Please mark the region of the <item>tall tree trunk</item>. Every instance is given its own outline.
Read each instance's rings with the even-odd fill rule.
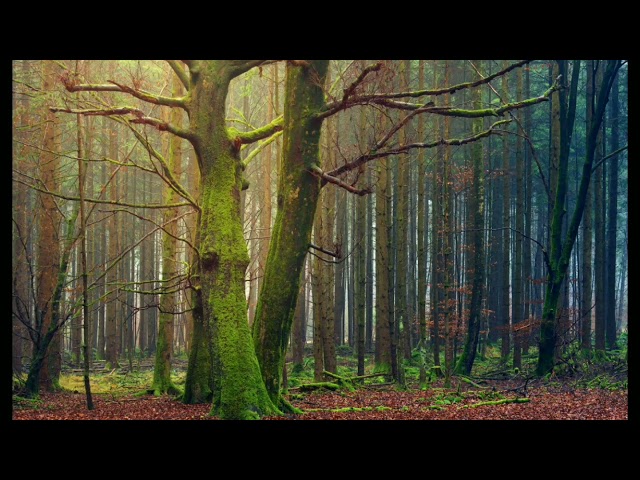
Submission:
[[[388,170],[388,159],[384,157],[377,161],[378,181],[375,192],[376,198],[376,343],[375,372],[391,373],[391,345],[389,319],[389,276],[388,219]]]
[[[15,226],[13,237],[13,281],[12,350],[12,370],[16,375],[23,372],[23,359],[27,345],[28,332],[26,326],[30,324],[31,298],[30,286],[31,282],[28,267],[33,262],[29,250],[30,239],[32,230],[29,224],[28,192],[27,187],[16,182],[12,182],[13,203]],[[16,140],[25,140],[25,134],[15,127],[26,127],[29,123],[30,103],[29,96],[22,94],[16,103],[16,93],[12,99],[15,114],[19,112],[18,125],[14,124],[13,139],[13,165],[15,169],[28,174],[32,173],[26,160],[29,149],[24,145],[19,145]],[[20,69],[22,81],[29,83],[30,79],[28,63],[22,60]]]
[[[365,280],[365,309],[366,313],[365,340],[365,351],[370,353],[373,349],[374,311],[373,293],[374,287],[373,279],[374,279],[373,267],[374,263],[374,254],[373,219],[375,212],[373,203],[374,195],[366,195],[366,210],[367,214],[366,229],[366,257],[365,261],[366,265]],[[373,181],[372,176],[372,169],[368,167],[366,175],[366,184],[371,185]]]
[[[212,377],[207,371],[208,362],[201,366],[199,371],[194,367],[187,372],[185,391],[204,392],[211,386],[210,379],[215,378],[212,388],[212,413],[224,419],[251,419],[277,412],[262,381],[259,365],[253,347],[247,317],[247,305],[245,295],[245,272],[249,262],[240,209],[240,193],[243,187],[242,166],[239,154],[239,142],[225,126],[225,101],[234,70],[228,61],[200,61],[191,68],[190,101],[190,123],[195,137],[194,146],[201,168],[201,208],[198,243],[200,252],[199,266],[201,278],[199,294],[203,313],[202,319],[193,320],[201,325],[194,327],[194,345],[189,363],[197,363],[197,354],[206,356],[208,331],[210,329],[210,353],[212,361]],[[202,336],[196,338],[196,328]]]
[[[442,250],[444,279],[443,283],[444,289],[444,308],[445,352],[445,378],[444,382],[445,388],[449,388],[451,384],[451,377],[453,366],[453,339],[454,335],[452,331],[455,293],[454,292],[453,236],[453,212],[452,161],[449,148],[444,148],[443,171],[442,198],[443,202],[443,241]],[[451,129],[450,124],[450,117],[446,116],[444,120],[444,138],[449,138]],[[444,77],[445,85],[449,85],[451,68],[449,61],[445,61],[445,70]],[[445,97],[445,107],[450,105],[450,94]]]
[[[402,348],[404,358],[408,360],[411,356],[410,333],[410,320],[407,309],[407,295],[408,245],[407,238],[408,234],[409,208],[410,171],[407,157],[397,157],[396,162],[399,162],[399,175],[396,184],[398,188],[396,205],[398,212],[394,217],[397,222],[396,259],[397,265],[396,276],[397,280],[396,297],[396,320],[398,324],[396,332],[403,331],[403,339]],[[408,87],[409,61],[402,61],[400,76],[401,80],[400,91],[406,91]],[[399,131],[399,144],[407,144],[406,126]]]
[[[84,360],[83,377],[87,406],[87,410],[93,410],[94,406],[91,391],[89,375],[90,364],[89,349],[90,312],[89,307],[88,284],[87,257],[86,246],[87,246],[86,229],[85,199],[84,186],[86,179],[85,169],[86,165],[83,143],[83,124],[84,120],[81,115],[77,115],[78,167],[79,189],[80,206],[79,204],[80,224],[80,234],[79,238],[80,246],[82,286],[83,334],[83,350]]]
[[[442,188],[443,184],[442,169],[444,150],[445,146],[438,146],[435,161],[432,170],[433,183],[432,196],[432,217],[433,221],[432,236],[432,297],[431,301],[432,311],[433,330],[432,334],[433,344],[434,366],[440,366],[440,320],[442,309],[443,288],[442,281],[443,276],[442,247],[442,240],[444,232],[442,217]],[[436,117],[434,130],[443,136],[443,121]],[[434,85],[438,84],[436,80],[439,67],[434,63]],[[436,99],[436,105],[438,105],[438,99]]]
[[[501,349],[501,357],[503,362],[506,362],[510,353],[510,240],[510,200],[511,180],[509,136],[505,135],[503,139],[502,166],[503,174],[502,189],[503,193],[502,198],[503,204],[502,208],[503,218],[502,224],[503,232],[503,241],[502,276],[503,280],[501,296],[501,336],[502,340]],[[507,77],[506,75],[502,77],[502,97],[504,102],[508,102],[509,96],[509,89]],[[507,66],[508,62],[503,60],[503,67]]]
[[[321,261],[319,257],[314,256],[313,260],[312,281],[313,307],[313,346],[314,368],[314,380],[318,382],[324,380],[324,345],[323,347],[324,340],[322,324],[323,322],[322,318],[323,308],[322,290]],[[323,233],[322,223],[323,219],[322,215],[318,212],[314,221],[313,236],[315,244],[321,244]]]
[[[590,125],[586,148],[586,156],[581,175],[580,184],[572,217],[564,239],[562,237],[562,220],[567,187],[567,168],[569,148],[575,115],[575,107],[577,92],[577,84],[580,61],[574,61],[569,101],[565,102],[566,93],[560,91],[560,104],[562,111],[562,136],[558,178],[551,230],[551,245],[548,269],[548,281],[540,333],[539,357],[536,371],[537,375],[544,375],[553,370],[556,338],[556,312],[561,283],[565,277],[585,205],[586,193],[591,177],[598,137],[610,91],[615,75],[621,64],[620,60],[609,60],[601,70],[605,70],[597,93],[592,124]],[[560,71],[566,79],[566,66],[560,62]]]
[[[532,164],[531,159],[532,154],[529,148],[525,146],[524,151],[524,208],[525,236],[523,246],[523,259],[522,274],[524,286],[523,297],[523,318],[527,325],[521,335],[521,343],[523,356],[528,354],[531,331],[530,326],[530,321],[532,294],[531,246],[532,218],[533,186]],[[531,109],[526,109],[524,113],[524,131],[527,136],[531,136]],[[525,70],[525,98],[530,98],[530,70]]]
[[[306,329],[307,325],[305,312],[307,299],[306,296],[306,282],[302,282],[300,286],[300,291],[297,299],[293,322],[292,343],[293,371],[300,371],[303,369],[304,359],[304,351],[306,343]],[[304,274],[304,266],[303,268],[303,276]]]
[[[364,375],[365,348],[366,304],[366,237],[368,232],[366,232],[366,199],[362,196],[358,196],[355,200],[355,222],[353,226],[354,237],[357,245],[354,258],[355,281],[354,285],[355,315],[357,345],[357,369],[358,375]],[[360,109],[359,115],[360,137],[359,147],[362,152],[366,147],[364,140],[365,122],[364,110]],[[360,170],[358,174],[357,188],[361,189],[364,188],[364,171]]]
[[[592,253],[593,249],[592,245],[593,235],[592,224],[593,210],[591,207],[593,203],[593,186],[589,184],[585,200],[586,206],[582,226],[583,239],[582,244],[582,269],[581,316],[581,345],[584,350],[589,351],[592,345],[592,320],[593,316],[592,307]],[[590,126],[593,121],[593,112],[595,95],[592,60],[588,60],[587,65],[586,96],[586,140],[588,140]]]
[[[515,227],[516,231],[514,237],[515,246],[514,253],[514,274],[512,308],[514,351],[513,358],[513,367],[520,369],[522,366],[522,348],[523,332],[520,328],[523,318],[523,239],[525,214],[524,209],[524,140],[522,136],[516,137],[516,192],[515,215]],[[517,75],[516,96],[518,101],[522,101],[523,97],[523,70],[518,68]],[[518,112],[517,115],[522,125],[522,114]]]
[[[60,256],[58,232],[61,219],[54,199],[51,195],[41,194],[40,199],[38,225],[39,235],[37,251],[38,271],[36,280],[37,290],[37,314],[39,318],[36,322],[39,337],[34,351],[40,350],[45,342],[42,338],[51,330],[53,311],[53,297],[60,266]],[[56,153],[59,145],[57,120],[55,114],[47,110],[45,115],[43,148],[40,158],[40,173],[43,185],[46,190],[53,192],[57,191],[58,184],[56,175],[57,159]],[[45,355],[47,360],[43,362],[39,377],[40,388],[47,391],[57,388],[58,379],[56,375],[56,357],[59,353],[58,334],[52,336],[52,345],[40,354]],[[56,74],[54,61],[43,61],[44,92],[52,92]]]
[[[333,373],[337,373],[337,363],[335,343],[334,296],[334,287],[333,283],[334,277],[333,264],[328,261],[321,261],[320,265],[321,273],[321,292],[322,300],[321,305],[324,364],[324,369]],[[322,223],[322,241],[321,245],[326,249],[330,251],[334,250],[333,233],[334,235],[335,203],[335,186],[330,186],[326,188],[322,194],[322,207],[321,214],[323,218]]]
[[[605,351],[606,322],[605,317],[605,205],[604,197],[605,178],[604,162],[593,172],[594,180],[593,188],[594,196],[594,221],[593,225],[595,236],[594,274],[595,304],[595,350]],[[598,132],[596,143],[594,161],[596,165],[603,156],[603,149],[604,145],[602,127]],[[595,75],[595,91],[602,87],[602,72],[603,66],[600,60]]]
[[[474,363],[477,350],[481,323],[482,305],[484,278],[484,181],[484,170],[482,148],[481,142],[476,142],[471,146],[472,168],[473,176],[471,182],[470,203],[469,207],[471,223],[468,227],[471,231],[471,241],[472,249],[469,256],[468,273],[472,287],[466,338],[463,351],[455,368],[458,373],[470,374]],[[481,109],[481,92],[476,88],[473,92],[473,108]],[[479,118],[473,121],[473,132],[476,134],[483,130],[483,120]]]
[[[308,66],[287,64],[287,81],[284,116],[283,149],[277,196],[278,210],[273,230],[264,282],[265,287],[261,291],[253,327],[254,346],[262,372],[262,376],[271,400],[277,405],[282,406],[280,393],[281,379],[287,344],[291,328],[304,260],[310,242],[312,226],[320,189],[320,181],[308,171],[317,165],[321,122],[313,117],[312,113],[320,109],[324,103],[323,86],[329,61],[311,61]]]
[[[120,277],[121,265],[113,265],[113,262],[117,262],[116,257],[119,253],[119,248],[118,241],[119,237],[118,224],[118,216],[114,211],[109,219],[108,236],[108,270],[106,278],[106,287],[107,291],[111,292],[107,298],[107,307],[105,323],[105,369],[109,370],[118,367],[117,333],[118,309],[118,287],[114,284]],[[118,166],[113,162],[111,173],[110,193],[112,201],[118,201],[119,184],[123,181],[119,178]],[[118,157],[117,144],[118,146],[118,130],[114,127],[109,133],[109,149],[108,154],[110,159],[117,161]],[[110,74],[113,75],[113,65],[110,63]]]
[[[167,393],[172,394],[180,393],[171,380],[171,360],[173,355],[174,325],[176,305],[175,280],[173,280],[178,273],[177,250],[178,227],[176,218],[179,214],[178,207],[163,209],[162,256],[163,260],[162,277],[165,292],[161,295],[159,310],[159,321],[152,388],[154,395],[159,396]],[[168,159],[168,169],[179,181],[182,159],[182,139],[176,136],[171,136]],[[176,126],[182,129],[182,110],[172,108],[170,122]],[[172,95],[176,97],[182,96],[182,85],[177,76],[173,76]],[[164,203],[171,204],[175,202],[175,193],[173,189],[167,186],[163,196]]]
[[[616,298],[615,285],[617,237],[617,212],[618,180],[619,170],[618,165],[619,157],[615,157],[610,160],[609,176],[607,240],[605,290],[605,324],[607,349],[614,349],[616,345],[616,323],[615,312]],[[611,126],[610,151],[615,152],[619,147],[619,105],[618,80],[616,79],[612,88],[610,109],[609,114]]]
[[[419,346],[422,350],[426,348],[427,329],[426,312],[427,268],[427,256],[428,244],[427,240],[428,236],[427,231],[427,212],[428,208],[426,198],[426,153],[422,148],[418,155],[418,171],[417,175],[418,189],[417,214],[418,218],[417,222],[418,262],[418,286],[417,290],[418,302]],[[425,137],[424,118],[421,114],[418,119],[417,141],[422,142]],[[424,60],[419,60],[418,73],[418,90],[424,89]]]

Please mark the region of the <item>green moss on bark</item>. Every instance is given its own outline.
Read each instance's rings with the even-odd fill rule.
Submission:
[[[239,158],[239,143],[225,128],[225,102],[230,80],[242,70],[235,61],[197,61],[190,66],[191,80],[187,102],[191,140],[199,162],[201,177],[200,213],[197,244],[199,252],[197,287],[200,305],[194,318],[193,348],[190,356],[184,400],[188,402],[212,395],[212,413],[224,419],[254,419],[280,413],[268,395],[261,376],[248,325],[244,276],[249,260],[240,211],[240,192],[243,186],[242,173],[244,168]]]
[[[310,167],[318,164],[319,143],[321,123],[313,117],[324,106],[324,95],[321,87],[327,71],[328,61],[312,61],[309,66],[287,66],[287,88],[285,101],[282,164],[277,196],[278,210],[272,234],[263,285],[258,302],[253,329],[253,340],[263,379],[272,402],[279,404],[282,375],[286,350],[294,315],[299,288],[300,277],[310,239],[320,188],[320,181],[309,172]]]

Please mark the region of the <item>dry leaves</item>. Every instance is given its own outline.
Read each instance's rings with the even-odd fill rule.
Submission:
[[[304,415],[266,418],[272,420],[451,420],[458,419],[493,420],[628,420],[628,391],[584,390],[558,389],[551,391],[543,386],[528,391],[530,402],[462,408],[483,401],[478,392],[466,391],[457,402],[449,404],[435,403],[442,390],[430,390],[426,392],[418,390],[400,391],[390,388],[383,390],[360,390],[353,392],[313,392],[290,400],[293,405],[306,411]],[[86,410],[85,397],[79,394],[66,393],[42,394],[42,401],[38,408],[30,408],[14,406],[13,419],[18,420],[188,420],[215,419],[209,416],[210,405],[185,405],[169,397],[137,397],[129,396],[117,397],[96,395],[94,399],[95,407],[93,411]]]

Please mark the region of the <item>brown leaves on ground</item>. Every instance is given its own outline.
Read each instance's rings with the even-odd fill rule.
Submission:
[[[624,391],[556,389],[552,391],[544,386],[528,391],[530,402],[468,407],[484,401],[517,397],[513,392],[501,394],[487,390],[446,391],[441,389],[397,391],[393,388],[360,389],[354,392],[314,392],[292,398],[290,403],[306,412],[302,415],[266,418],[273,420],[489,420],[628,420],[628,392]],[[95,410],[87,411],[84,395],[68,393],[43,394],[36,408],[31,406],[14,405],[13,419],[18,420],[189,420],[216,419],[209,416],[210,405],[184,405],[180,401],[167,396],[160,397],[146,396],[141,397],[94,395]]]
[[[573,392],[531,392],[529,403],[514,403],[480,406],[473,408],[467,407],[486,400],[469,397],[463,399],[459,402],[446,405],[435,405],[433,401],[434,392],[406,391],[386,391],[382,392],[358,391],[351,393],[312,393],[302,402],[292,402],[299,408],[312,410],[303,415],[291,418],[305,420],[628,420],[628,395],[626,391],[584,390],[577,390]],[[366,409],[362,411],[331,411],[348,407]]]
[[[94,409],[90,411],[86,409],[86,397],[82,394],[65,393],[49,393],[41,394],[41,404],[36,408],[28,407],[18,408],[14,405],[13,420],[195,420],[210,419],[209,414],[211,406],[206,404],[194,405],[186,405],[168,396],[155,397],[150,395],[140,397],[130,396],[93,395]]]

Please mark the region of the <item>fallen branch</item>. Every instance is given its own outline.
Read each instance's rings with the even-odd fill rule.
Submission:
[[[531,402],[529,398],[516,397],[518,398],[510,398],[492,401],[481,402],[474,404],[462,406],[458,408],[476,408],[482,406],[489,406],[505,404],[516,403],[526,403]]]
[[[470,378],[463,376],[459,375],[458,378],[466,383],[467,383],[477,388],[484,389],[490,388],[487,386],[482,386],[475,382],[470,379]]]
[[[339,389],[340,385],[330,382],[319,382],[317,383],[313,383],[303,384],[297,387],[291,388],[290,387],[289,391],[295,390],[306,391],[311,391],[321,389],[325,389],[334,391]]]

